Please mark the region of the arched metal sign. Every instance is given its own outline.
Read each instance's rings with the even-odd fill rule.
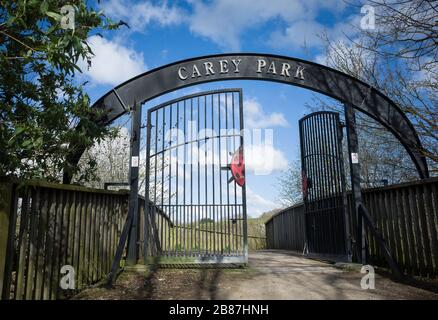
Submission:
[[[334,69],[304,60],[283,56],[264,54],[224,54],[199,57],[177,62],[151,70],[129,80],[116,87],[102,97],[95,103],[93,107],[105,109],[107,117],[101,121],[105,126],[129,111],[135,103],[140,104],[171,91],[194,85],[215,81],[248,79],[279,82],[309,89],[331,97],[345,103],[349,103],[356,109],[368,115],[383,125],[392,132],[407,150],[413,161],[421,178],[425,178],[429,176],[426,160],[422,153],[423,148],[414,127],[400,108],[386,96],[371,86],[361,81]],[[69,156],[67,161],[76,164],[84,150],[74,145],[76,151]],[[70,180],[67,174],[63,181]]]

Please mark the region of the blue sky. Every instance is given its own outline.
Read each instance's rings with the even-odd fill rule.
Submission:
[[[351,7],[341,0],[256,0],[164,1],[102,0],[94,5],[115,20],[124,20],[131,28],[122,27],[119,31],[103,32],[103,38],[94,35],[89,39],[95,55],[89,70],[83,65],[84,74],[79,78],[89,81],[87,90],[93,102],[116,85],[140,73],[168,63],[202,55],[232,52],[255,52],[285,55],[325,63],[323,42],[320,38],[325,32],[331,40],[345,41],[345,36],[353,36],[361,18],[360,7]],[[192,87],[170,93],[147,103],[146,108],[184,94],[211,89],[224,88],[243,88],[245,115],[245,123],[252,123],[274,130],[274,147],[278,158],[270,175],[256,175],[250,171],[247,177],[247,188],[248,214],[255,216],[279,206],[276,188],[277,177],[287,168],[287,163],[299,157],[298,120],[308,111],[305,106],[316,94],[304,89],[276,83],[252,81],[226,81]]]

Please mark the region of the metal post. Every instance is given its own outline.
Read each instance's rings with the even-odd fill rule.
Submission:
[[[358,141],[356,129],[356,120],[354,108],[349,104],[344,104],[345,115],[347,136],[349,157],[351,180],[353,199],[354,212],[357,219],[357,233],[356,240],[357,258],[362,264],[366,264],[366,237],[365,228],[362,215],[359,210],[360,205],[362,204],[362,200],[360,182],[360,167],[358,155]]]
[[[150,161],[151,139],[151,130],[152,126],[151,121],[151,112],[149,111],[147,116],[147,120],[146,131],[147,129],[146,137],[147,141],[146,150],[146,165],[145,188],[145,197],[144,220],[144,234],[143,253],[144,265],[148,264],[149,246],[149,241],[152,239],[156,239],[152,232],[151,214],[150,193]],[[157,192],[155,188],[154,193]],[[158,117],[156,117],[156,118],[158,122]],[[156,173],[155,178],[156,180]]]
[[[244,248],[243,248],[245,263],[247,263],[248,259],[248,246],[247,215],[246,192],[246,180],[244,185],[242,187],[242,194],[243,216],[243,235],[244,239],[243,244]],[[243,104],[243,94],[241,89],[239,92],[239,109],[240,131],[240,146],[244,151],[244,127]],[[247,179],[246,176],[246,170],[245,173],[245,179]],[[245,157],[242,158],[245,159]]]
[[[301,121],[300,120],[299,131],[300,144],[301,164],[301,169],[302,187],[304,208],[307,204],[308,199],[307,198],[307,185],[308,181],[307,176],[307,170],[306,163],[304,160],[304,156],[305,154],[303,141],[304,137],[303,126]],[[304,225],[305,237],[304,242],[303,255],[309,253],[308,242],[309,244],[309,236],[307,219],[306,210],[304,209]],[[306,185],[306,187],[304,187],[304,182]]]
[[[346,190],[346,182],[344,166],[344,162],[342,148],[343,133],[342,126],[339,119],[339,114],[337,114],[337,155],[339,160],[341,184],[341,188],[343,208],[344,224],[346,256],[347,256],[347,262],[351,263],[352,260],[351,236],[350,231],[350,218],[348,212],[348,202]]]
[[[138,207],[138,193],[139,171],[139,161],[140,141],[141,119],[141,106],[134,105],[131,111],[131,136],[129,180],[130,184],[129,209],[129,214],[132,215],[132,221],[128,245],[128,251],[126,263],[128,265],[133,265],[137,263],[138,257],[138,224],[139,220]]]

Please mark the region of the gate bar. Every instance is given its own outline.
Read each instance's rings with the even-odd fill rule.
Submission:
[[[145,196],[144,219],[144,231],[143,256],[145,266],[147,263],[148,250],[148,246],[149,238],[155,238],[154,232],[151,228],[151,232],[149,229],[152,225],[152,219],[150,210],[149,199],[149,185],[150,183],[148,179],[150,172],[150,152],[151,130],[152,126],[151,121],[151,114],[152,113],[148,112],[146,122],[147,122],[146,127],[146,132],[147,130],[146,137],[147,141],[146,150],[146,170]],[[155,204],[155,198],[153,203]],[[151,219],[151,221],[148,220]]]
[[[246,192],[246,182],[247,180],[246,175],[247,173],[245,169],[245,182],[242,188],[242,205],[243,211],[242,209],[243,219],[243,254],[245,258],[245,264],[249,263],[248,262],[248,244],[247,215]],[[239,94],[239,108],[240,134],[240,144],[242,148],[243,155],[243,159],[245,159],[244,134],[244,128],[243,105],[243,96],[241,88]]]

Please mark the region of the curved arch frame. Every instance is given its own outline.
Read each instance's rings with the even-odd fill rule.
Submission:
[[[331,68],[311,62],[291,57],[268,54],[242,53],[240,54],[226,54],[203,56],[175,62],[149,71],[139,75],[119,85],[100,98],[92,107],[105,110],[106,118],[99,120],[104,125],[108,125],[116,119],[129,111],[134,104],[142,104],[163,94],[190,86],[210,82],[228,80],[262,80],[283,83],[308,89],[331,97],[341,102],[350,104],[356,109],[373,118],[393,133],[406,149],[414,163],[421,179],[429,177],[428,169],[426,160],[422,153],[423,148],[417,133],[412,124],[403,112],[393,101],[371,86],[351,76]],[[77,163],[85,149],[75,146],[74,151],[66,160],[70,163]],[[69,182],[71,178],[65,173],[63,182]]]

